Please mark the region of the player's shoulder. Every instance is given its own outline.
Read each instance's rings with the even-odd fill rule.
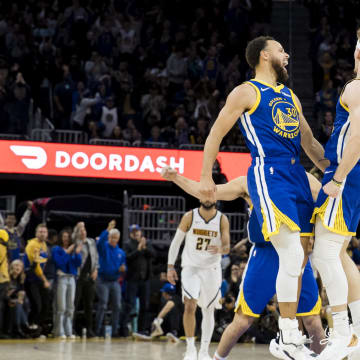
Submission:
[[[188,223],[191,223],[193,218],[194,209],[192,210],[191,210],[187,212],[183,215],[183,220]]]
[[[353,80],[347,83],[344,87],[341,97],[342,97],[342,101],[348,105],[348,106],[352,104],[356,104],[356,106],[360,103],[360,99],[358,95],[360,91],[360,79],[353,79]]]

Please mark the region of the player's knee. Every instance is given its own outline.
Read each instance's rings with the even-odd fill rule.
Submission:
[[[287,248],[286,251],[279,253],[279,261],[282,269],[286,271],[286,273],[292,277],[298,277],[301,275],[304,258],[304,251],[300,243],[300,242],[292,244],[293,246]]]
[[[197,304],[195,300],[191,299],[184,298],[184,312],[188,314],[194,314],[196,310]]]
[[[307,316],[302,318],[304,325],[308,333],[312,335],[320,331],[321,332],[323,332],[323,329],[320,317],[319,315],[310,315],[312,316]]]

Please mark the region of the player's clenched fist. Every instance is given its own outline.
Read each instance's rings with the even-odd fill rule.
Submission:
[[[173,285],[175,285],[177,280],[178,280],[178,276],[176,271],[175,268],[171,268],[173,267],[169,268],[168,267],[167,274],[167,278],[168,282],[172,284]]]
[[[161,172],[161,176],[166,180],[170,181],[174,181],[176,177],[177,173],[177,171],[169,166],[165,166],[167,167],[162,168]]]

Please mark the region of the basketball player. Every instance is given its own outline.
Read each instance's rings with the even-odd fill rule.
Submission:
[[[214,202],[216,188],[212,178],[211,170],[223,138],[237,121],[252,154],[252,163],[249,169],[247,179],[250,196],[265,239],[272,242],[279,256],[279,270],[276,282],[276,290],[281,315],[279,319],[280,339],[280,346],[288,355],[288,359],[302,360],[307,358],[303,344],[304,340],[298,326],[296,316],[297,306],[298,280],[305,265],[304,258],[305,238],[312,234],[313,228],[310,222],[313,209],[313,202],[307,177],[304,169],[299,163],[300,144],[314,163],[323,170],[324,149],[315,139],[302,113],[300,102],[292,91],[281,83],[287,80],[288,76],[286,68],[289,56],[279,42],[270,37],[259,37],[249,42],[246,51],[247,62],[255,71],[255,78],[240,85],[230,93],[225,104],[211,130],[205,144],[202,170],[200,182],[202,198]]]
[[[352,236],[356,234],[360,218],[360,95],[360,30],[358,30],[358,43],[354,54],[356,78],[346,84],[338,100],[334,125],[334,129],[325,149],[325,157],[331,161],[325,172],[323,180],[323,187],[320,192],[314,212],[315,230],[314,263],[318,270],[324,284],[333,314],[334,330],[321,357],[325,360],[329,359],[334,360],[343,358],[353,351],[359,341],[360,331],[360,277],[359,272],[350,257],[346,255],[346,249]],[[354,334],[350,332],[347,308],[348,303],[353,321]]]
[[[174,266],[181,244],[185,238],[185,243],[182,254],[182,263],[181,282],[184,306],[183,323],[187,345],[184,360],[211,360],[208,351],[215,324],[214,314],[215,308],[221,308],[220,302],[221,294],[220,290],[222,281],[221,264],[221,258],[223,254],[228,254],[230,249],[230,243],[229,222],[226,216],[215,209],[215,202],[201,202],[200,207],[188,212],[183,216],[170,246],[168,257],[168,268],[167,277],[169,282],[174,285],[178,278]],[[196,320],[194,315],[198,304],[201,308],[202,313],[201,336],[201,344],[199,354],[197,352],[194,341]]]
[[[260,315],[268,302],[275,294],[275,285],[279,264],[278,255],[270,242],[265,242],[256,214],[253,210],[250,215],[248,226],[248,233],[250,240],[253,244],[246,269],[244,273],[233,321],[226,329],[218,346],[214,359],[226,358],[234,345]],[[319,343],[324,336],[324,332],[319,314],[321,309],[321,302],[317,286],[310,263],[307,262],[302,280],[302,286],[297,313],[297,317],[302,317],[306,329],[313,340],[311,347],[316,353],[320,353],[323,347]],[[241,176],[225,184],[217,185],[216,200],[233,200],[239,197],[244,198],[251,207],[251,201],[248,193],[246,176]],[[169,166],[162,169],[162,178],[174,182],[186,192],[197,198],[201,195],[199,183],[182,176]],[[308,174],[312,195],[315,202],[321,187],[320,183],[312,174]],[[270,350],[273,355],[281,359],[286,358],[275,340],[271,341]]]

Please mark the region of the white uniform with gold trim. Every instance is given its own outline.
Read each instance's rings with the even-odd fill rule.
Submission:
[[[221,272],[221,254],[212,254],[207,250],[209,245],[215,245],[221,248],[221,233],[220,229],[222,213],[218,210],[215,216],[207,222],[201,216],[198,208],[192,210],[192,223],[190,228],[186,235],[184,248],[182,254],[182,269],[181,278],[183,297],[185,296],[190,299],[194,299],[198,300],[198,305],[202,307],[207,307],[214,306],[217,308],[221,308],[219,301],[221,296],[220,288],[222,279]]]

